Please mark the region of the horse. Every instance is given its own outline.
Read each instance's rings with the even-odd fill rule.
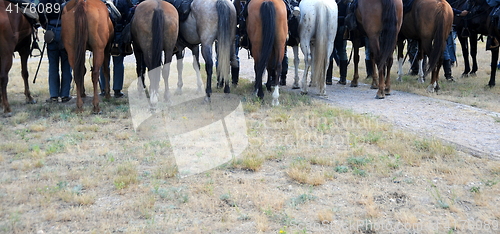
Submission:
[[[419,69],[424,72],[419,74],[419,81],[423,82],[424,76],[430,72],[432,72],[430,84],[427,89],[430,93],[439,90],[439,86],[438,81],[440,68],[443,61],[443,53],[446,47],[446,41],[452,29],[453,19],[453,12],[451,7],[446,0],[414,0],[410,10],[403,15],[403,22],[400,31],[398,43],[398,56],[399,60],[398,79],[400,81],[403,74],[403,58],[404,40],[409,39],[416,40],[419,48],[417,58],[419,62],[419,66],[422,68],[422,61],[425,55],[428,57],[427,69]]]
[[[368,37],[370,49],[370,55],[373,68],[373,77],[371,88],[378,89],[376,98],[383,99],[386,95],[390,95],[390,71],[393,61],[393,53],[395,49],[398,35],[402,24],[403,12],[403,5],[401,0],[359,0],[355,13],[359,29]],[[358,70],[359,56],[358,54],[361,38],[358,37],[353,43],[354,57],[354,72],[353,79],[351,83],[351,87],[357,87],[359,77]]]
[[[468,3],[469,5],[467,9],[469,11],[468,15],[462,20],[466,22],[466,30],[470,31],[471,40],[470,38],[471,43],[471,55],[477,48],[477,43],[478,42],[473,42],[474,37],[478,38],[477,35],[485,35],[489,37],[494,38],[498,41],[500,41],[500,34],[498,33],[497,22],[491,22],[490,14],[493,8],[488,5],[485,0],[469,0]],[[487,50],[491,50],[491,65],[490,79],[487,85],[490,87],[495,87],[495,78],[496,74],[499,51],[498,47],[494,48],[487,48]],[[473,63],[476,57],[473,56]],[[472,46],[473,43],[475,43],[475,47]],[[477,71],[477,61],[476,63],[476,69]]]
[[[68,2],[64,8],[61,18],[61,38],[68,55],[68,59],[73,71],[73,76],[76,86],[77,100],[76,102],[77,112],[83,112],[83,102],[82,97],[85,97],[84,84],[84,77],[86,72],[85,63],[85,54],[87,49],[93,52],[93,58],[91,72],[94,93],[93,98],[93,113],[100,113],[99,100],[99,73],[102,66],[106,81],[105,94],[106,98],[110,99],[109,88],[109,79],[110,71],[109,67],[111,43],[114,35],[114,29],[106,6],[101,0],[74,0]]]
[[[312,63],[311,80],[312,85],[319,85],[319,95],[325,95],[326,73],[329,63],[329,59],[332,53],[337,30],[338,8],[335,1],[309,0],[302,0],[299,5],[301,14],[299,26],[300,42],[301,51],[304,53],[305,69],[301,83],[301,93],[307,94],[307,77]]]
[[[150,80],[150,105],[153,110],[158,102],[158,93],[160,76],[163,76],[165,88],[164,99],[168,104],[171,101],[168,83],[168,79],[170,71],[170,65],[176,44],[179,31],[179,17],[177,11],[173,5],[165,1],[157,0],[145,0],[139,4],[136,8],[134,16],[131,22],[131,31],[133,46],[137,64],[136,72],[142,84],[138,85],[138,88],[144,87],[144,72],[147,67]],[[162,51],[165,61],[162,68]]]
[[[199,63],[199,46],[201,43],[202,56],[205,62],[205,70],[207,75],[206,90],[205,88],[206,96],[205,100],[209,103],[212,90],[213,60],[212,45],[217,41],[216,53],[218,58],[217,67],[218,87],[224,86],[224,93],[230,93],[230,83],[229,73],[230,67],[238,67],[238,62],[236,58],[234,42],[235,38],[237,19],[236,10],[233,4],[230,0],[193,0],[190,13],[185,21],[180,22],[179,27],[179,37],[177,45],[178,50],[182,52],[186,47],[190,48],[193,54],[193,66],[197,75],[198,90],[200,90],[202,85],[201,77],[199,72],[200,68]],[[179,77],[176,94],[180,94],[183,85],[182,80],[182,55],[177,53],[178,63]]]
[[[15,9],[14,4],[4,0],[0,0],[0,98],[5,116],[12,116],[12,111],[9,104],[7,94],[7,86],[9,79],[8,75],[13,63],[13,56],[15,51],[19,52],[21,63],[21,74],[24,81],[24,92],[27,103],[35,103],[32,97],[29,89],[28,76],[27,61],[31,51],[31,36],[35,30],[33,28],[27,18],[19,11],[12,11],[10,12],[6,9]]]
[[[464,17],[454,16],[454,20],[455,29],[457,33],[457,37],[461,46],[464,62],[464,70],[461,77],[475,76],[478,69],[477,56],[477,47],[478,35],[486,31],[485,25],[480,23],[485,21],[485,19],[479,19],[488,16],[484,14],[475,14],[475,15],[471,13]],[[463,10],[468,10],[469,6],[469,0],[457,0],[455,1],[448,1],[452,8]],[[469,59],[469,54],[471,58],[472,68]],[[468,27],[470,23],[471,27]]]
[[[254,93],[258,98],[263,99],[264,95],[262,84],[263,73],[266,68],[272,79],[266,82],[266,88],[270,91],[274,88],[272,96],[272,106],[279,105],[279,93],[278,78],[282,68],[282,64],[288,31],[286,6],[283,0],[253,0],[248,3],[247,31],[251,45],[251,55],[254,59],[255,84],[254,89]]]

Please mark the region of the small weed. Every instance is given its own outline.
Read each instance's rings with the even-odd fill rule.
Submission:
[[[350,157],[347,159],[347,163],[351,166],[354,167],[359,166],[363,166],[370,162],[370,159],[369,159],[365,157]]]
[[[367,176],[367,172],[364,170],[358,168],[354,168],[352,172],[353,172],[353,174],[358,176],[365,177]]]
[[[349,168],[349,167],[341,165],[337,166],[333,169],[337,172],[340,173],[344,173],[348,172]]]
[[[469,191],[473,193],[479,193],[480,191],[480,187],[478,186],[473,186]]]

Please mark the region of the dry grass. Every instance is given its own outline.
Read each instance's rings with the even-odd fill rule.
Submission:
[[[308,97],[284,92],[280,107],[269,107],[270,98],[267,94],[263,102],[254,100],[250,95],[251,83],[243,81],[233,92],[242,95],[250,145],[239,158],[218,168],[184,178],[179,177],[169,139],[147,139],[133,131],[126,98],[101,102],[103,115],[90,115],[90,101],[86,100],[84,114],[74,114],[74,103],[51,105],[42,102],[48,96],[46,80],[41,78],[30,88],[40,103],[33,105],[25,105],[20,78],[14,76],[9,84],[9,96],[15,116],[0,119],[0,177],[0,233],[126,232],[131,233],[254,233],[301,232],[354,233],[374,231],[378,233],[403,233],[380,230],[376,224],[385,223],[423,227],[419,233],[446,233],[451,230],[440,224],[468,220],[477,220],[492,224],[500,221],[500,213],[497,208],[500,197],[500,163],[477,158],[467,155],[436,139],[418,137],[410,133],[398,131],[374,118],[331,107]],[[126,84],[135,81],[133,66],[127,66]],[[466,224],[460,223],[456,232],[475,233]],[[484,229],[480,233],[498,233],[498,230]],[[87,80],[87,91],[92,88]],[[443,83],[443,93],[447,88]]]

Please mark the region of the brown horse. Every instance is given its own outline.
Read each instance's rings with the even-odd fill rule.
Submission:
[[[247,31],[251,45],[251,54],[254,59],[255,83],[255,87],[254,91],[259,98],[263,98],[264,94],[262,87],[262,77],[266,66],[268,72],[273,79],[267,81],[266,85],[269,92],[274,86],[272,105],[279,105],[279,93],[278,78],[282,68],[282,64],[288,31],[286,6],[282,0],[253,0],[248,4]]]
[[[164,97],[165,101],[169,102],[170,95],[168,83],[168,78],[170,71],[170,65],[177,40],[179,29],[179,19],[177,11],[173,5],[165,1],[155,0],[146,0],[137,6],[134,17],[131,22],[131,26],[132,40],[134,44],[134,52],[137,63],[137,74],[143,83],[138,85],[138,89],[144,87],[144,72],[147,67],[150,80],[150,104],[151,108],[155,108],[158,101],[158,95],[160,76],[163,76],[165,85],[165,92]],[[165,59],[165,64],[162,68],[162,51]]]
[[[372,61],[374,61],[373,66],[378,69],[373,69],[373,79],[371,88],[375,89],[378,88],[376,98],[383,99],[385,96],[390,94],[390,71],[393,61],[393,53],[396,47],[397,37],[402,23],[403,13],[403,5],[401,0],[359,0],[357,8],[355,12],[358,24],[358,28],[366,33],[369,40],[370,56]],[[351,87],[357,87],[359,76],[358,72],[359,54],[358,56],[359,43],[353,42],[354,58],[354,62],[355,68]]]
[[[11,3],[10,9],[16,9],[12,3],[2,0],[0,0],[0,98],[4,112],[8,116],[12,115],[7,96],[7,86],[9,79],[8,75],[13,63],[13,56],[15,51],[18,51],[21,61],[21,72],[24,82],[26,101],[28,103],[35,103],[30,93],[28,79],[27,61],[30,54],[31,36],[34,30],[26,17],[22,15],[22,13],[15,11],[6,11]]]
[[[83,102],[82,97],[85,97],[84,86],[84,77],[86,72],[85,63],[85,54],[87,49],[93,52],[93,60],[91,69],[91,73],[94,92],[93,101],[93,113],[100,113],[98,93],[99,89],[98,85],[100,68],[103,67],[106,83],[105,88],[106,98],[110,98],[109,91],[109,73],[110,47],[114,31],[112,23],[106,5],[100,0],[71,0],[64,8],[61,18],[62,24],[62,30],[61,37],[68,54],[68,59],[70,64],[73,69],[73,76],[76,84],[77,100],[77,112],[83,112]]]
[[[415,0],[410,11],[404,15],[403,21],[398,42],[398,53],[399,63],[398,80],[401,80],[402,72],[404,41],[406,39],[417,40],[419,49],[417,57],[420,64],[425,55],[429,58],[426,69],[424,69],[424,74],[420,74],[419,80],[423,83],[423,77],[427,74],[432,71],[431,79],[431,83],[427,90],[431,92],[439,90],[438,77],[443,58],[443,53],[446,47],[446,40],[451,31],[453,22],[453,12],[451,7],[446,0]]]

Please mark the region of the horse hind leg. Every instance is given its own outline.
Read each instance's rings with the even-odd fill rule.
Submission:
[[[24,83],[24,92],[26,99],[26,103],[29,104],[35,104],[36,102],[32,97],[30,91],[28,78],[29,78],[27,63],[29,55],[29,51],[27,51],[21,55],[21,65],[22,75]]]
[[[299,55],[298,46],[294,46],[293,48],[292,46],[294,57],[294,71],[295,73],[294,78],[294,82],[292,88],[293,89],[298,89],[300,88],[299,83],[299,74],[298,76],[299,70],[299,66],[300,60]]]
[[[182,80],[183,70],[183,57],[184,57],[182,53],[184,51],[179,51],[174,55],[176,55],[177,61],[177,67],[178,77],[177,88],[175,92],[175,95],[182,95],[183,79]]]

